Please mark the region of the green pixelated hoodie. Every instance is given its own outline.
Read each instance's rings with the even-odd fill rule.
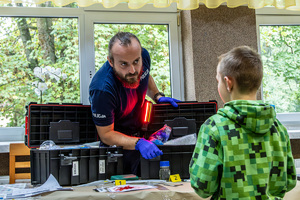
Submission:
[[[210,117],[201,127],[190,165],[190,173],[191,185],[198,195],[204,198],[212,196],[211,199],[230,200],[250,200],[281,199],[285,193],[295,187],[296,183],[296,175],[294,163],[291,150],[289,137],[286,128],[276,119],[276,115],[273,107],[260,101],[235,100],[225,104],[223,108],[218,110],[217,114]]]

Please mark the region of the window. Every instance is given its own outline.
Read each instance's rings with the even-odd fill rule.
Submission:
[[[263,92],[265,101],[276,105],[277,112],[300,112],[300,40],[300,25],[261,25],[260,28],[261,55],[263,60],[264,66]]]
[[[30,1],[33,3],[12,3],[0,4],[0,6],[13,7],[22,7],[20,8],[25,7],[59,7],[57,6],[50,1],[45,1],[44,3],[40,4],[35,4],[34,1]],[[78,8],[77,3],[68,3],[70,4],[63,6],[65,7],[74,8]],[[55,2],[58,3],[60,2]],[[28,2],[30,2],[29,0]]]
[[[264,76],[262,86],[263,101],[276,105],[277,116],[288,128],[300,130],[300,126],[299,122],[300,116],[300,12],[281,10],[270,8],[256,10],[258,38],[259,50],[261,54],[264,66]]]
[[[24,106],[30,102],[45,103],[51,102],[64,103],[80,102],[79,71],[78,36],[78,23],[76,18],[42,18],[8,17],[0,17],[1,28],[0,37],[0,57],[1,61],[0,66],[1,78],[0,76],[1,90],[0,98],[1,100],[1,108],[2,125],[8,124],[8,126],[21,126],[24,122]]]
[[[105,33],[101,33],[101,27],[122,27],[126,30],[135,30],[143,45],[149,50],[152,61],[152,75],[157,83],[158,87],[168,95],[180,99],[184,99],[183,82],[183,71],[180,56],[180,42],[179,27],[176,22],[178,14],[175,6],[153,12],[152,5],[146,6],[139,10],[124,10],[128,5],[121,4],[112,9],[105,9],[100,5],[83,8],[58,8],[24,7],[20,8],[12,7],[0,7],[0,61],[0,69],[1,73],[0,82],[1,91],[0,98],[0,126],[21,126],[24,122],[25,106],[30,102],[46,103],[50,102],[63,103],[78,103],[89,104],[88,97],[88,87],[92,77],[105,60],[107,55],[107,46],[110,38],[102,38]],[[24,23],[27,31],[27,39],[20,31],[20,23]],[[149,40],[154,42],[146,45],[142,43]],[[157,31],[161,34],[155,39]],[[102,42],[101,49],[96,48]],[[114,35],[114,30],[109,33]],[[45,35],[41,34],[43,30]]]
[[[119,12],[117,16],[116,13],[109,10],[106,12],[101,13],[101,16],[93,12],[85,16],[85,28],[86,32],[85,35],[86,39],[87,55],[93,55],[93,59],[87,60],[88,71],[91,75],[95,73],[95,67],[101,67],[104,60],[107,54],[104,57],[104,54],[100,55],[99,51],[95,51],[101,43],[101,48],[106,49],[110,38],[100,37],[101,33],[100,27],[118,27],[119,30],[124,30],[128,31],[130,27],[133,27],[133,31],[141,41],[142,45],[148,49],[150,54],[152,64],[150,73],[153,77],[158,87],[168,95],[183,100],[184,98],[183,70],[180,57],[180,42],[179,27],[177,23],[177,18],[176,7],[172,8],[169,12],[162,12],[154,13],[145,11],[141,12]],[[155,38],[152,38],[156,31],[160,31],[160,35],[155,35],[162,44],[155,44]],[[114,35],[110,29],[106,34],[110,35]],[[154,50],[153,46],[157,46],[158,49]],[[152,44],[150,40],[154,41]]]

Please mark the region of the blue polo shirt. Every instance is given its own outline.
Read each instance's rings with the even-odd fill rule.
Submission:
[[[119,131],[128,135],[134,134],[141,128],[142,124],[141,114],[142,108],[145,98],[148,86],[148,82],[151,62],[149,54],[147,50],[143,48],[142,52],[143,72],[138,88],[134,89],[125,88],[115,75],[111,66],[107,60],[104,64],[97,72],[94,76],[89,87],[89,98],[91,105],[92,115],[94,123],[98,126],[106,126],[110,125],[114,122],[114,130]]]

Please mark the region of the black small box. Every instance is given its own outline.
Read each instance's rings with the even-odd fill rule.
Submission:
[[[30,162],[31,160],[31,183],[34,185],[39,184],[43,184],[51,174],[57,179],[60,185],[65,186],[82,184],[98,180],[102,180],[109,179],[112,175],[123,174],[123,149],[120,147],[101,147],[97,148],[57,149],[45,150],[31,149]]]

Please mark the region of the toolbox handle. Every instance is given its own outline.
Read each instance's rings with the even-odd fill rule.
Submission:
[[[116,154],[108,152],[108,156],[112,158],[117,157],[122,157],[124,155],[122,154]]]
[[[124,154],[120,154],[117,152],[113,153],[109,152],[107,152],[107,157],[108,155],[107,160],[109,162],[117,162],[118,157],[122,157],[123,155]]]
[[[77,160],[77,157],[73,157],[71,153],[70,156],[64,156],[64,154],[60,154],[61,167],[62,166],[72,165],[72,161],[75,160]]]

